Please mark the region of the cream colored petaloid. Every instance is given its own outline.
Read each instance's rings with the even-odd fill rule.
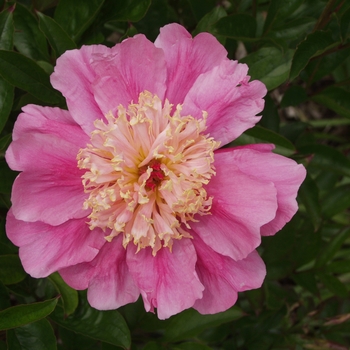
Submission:
[[[89,225],[91,229],[99,227],[109,234],[105,236],[107,242],[122,233],[124,248],[131,241],[140,248],[151,246],[154,254],[163,247],[171,249],[173,239],[190,238],[190,234],[186,230],[190,221],[196,221],[196,214],[205,215],[210,213],[212,198],[208,197],[205,186],[214,174],[214,151],[220,144],[204,133],[206,128],[206,113],[203,111],[203,118],[198,120],[191,116],[181,116],[181,105],[177,105],[174,109],[167,99],[163,106],[160,98],[145,90],[139,96],[138,103],[132,103],[126,108],[119,106],[116,117],[110,113],[106,115],[106,123],[100,120],[95,121],[96,130],[91,133],[91,143],[77,154],[78,168],[87,169],[83,177],[84,192],[90,194],[83,207],[91,210]]]

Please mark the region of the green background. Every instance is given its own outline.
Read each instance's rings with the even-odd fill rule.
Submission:
[[[0,349],[97,349],[194,350],[217,349],[348,349],[350,345],[350,214],[350,141],[349,136],[350,114],[350,0],[272,0],[268,1],[248,0],[213,1],[209,0],[61,0],[1,1],[0,5],[0,279]],[[191,309],[160,322],[155,315],[145,312],[141,300],[115,311],[96,311],[87,304],[85,292],[77,292],[68,287],[56,272],[45,279],[33,279],[23,271],[16,249],[7,239],[4,228],[6,213],[10,206],[11,186],[16,174],[9,169],[3,157],[11,139],[12,128],[22,106],[31,103],[64,107],[65,102],[61,95],[51,87],[49,79],[57,58],[67,50],[77,48],[84,44],[104,44],[110,46],[137,33],[143,33],[151,40],[155,40],[161,26],[173,22],[182,23],[193,35],[204,31],[212,33],[227,48],[230,58],[249,64],[251,78],[263,81],[269,89],[261,122],[234,141],[232,145],[262,142],[276,143],[276,152],[293,158],[306,166],[309,175],[299,191],[299,210],[290,223],[274,237],[264,238],[259,251],[267,265],[267,277],[262,288],[240,294],[237,304],[226,312],[204,316]]]

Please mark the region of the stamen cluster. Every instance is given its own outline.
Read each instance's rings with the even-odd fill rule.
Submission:
[[[100,227],[107,233],[106,240],[111,241],[116,235],[123,234],[124,248],[132,241],[139,249],[150,246],[153,250],[153,256],[162,246],[171,249],[173,240],[191,236],[185,228],[190,228],[189,221],[196,221],[195,215],[206,215],[210,211],[212,200],[207,194],[205,187],[215,173],[213,164],[214,160],[214,151],[220,144],[204,133],[207,113],[203,112],[203,118],[198,120],[191,116],[181,116],[181,105],[176,106],[172,114],[173,107],[167,99],[162,107],[161,99],[146,90],[140,94],[138,103],[132,103],[126,108],[119,105],[116,117],[110,113],[106,115],[106,122],[99,120],[95,121],[96,130],[91,133],[91,143],[85,149],[81,149],[78,155],[78,167],[87,171],[83,176],[84,191],[90,195],[84,204],[84,209],[90,209],[89,222],[90,228]]]

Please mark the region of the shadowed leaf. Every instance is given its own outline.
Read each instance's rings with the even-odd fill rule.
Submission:
[[[22,326],[32,322],[34,322],[46,317],[55,309],[58,299],[54,298],[43,302],[34,303],[32,304],[20,305],[8,308],[0,312],[0,330],[10,329]]]
[[[0,73],[8,82],[17,87],[28,92],[42,101],[53,104],[59,104],[63,102],[63,98],[59,92],[53,89],[50,83],[48,74],[32,60],[18,53],[9,51],[0,50]]]
[[[45,318],[36,322],[32,323],[13,329],[7,331],[7,340],[8,348],[12,350],[24,350],[28,349],[43,350],[53,350],[57,349],[56,340],[53,329],[50,324]]]

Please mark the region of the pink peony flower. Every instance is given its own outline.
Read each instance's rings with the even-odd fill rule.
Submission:
[[[238,292],[260,287],[265,275],[265,266],[255,249],[260,245],[262,235],[273,235],[285,225],[297,211],[296,193],[305,176],[305,167],[272,152],[273,146],[264,144],[220,149],[257,123],[264,104],[265,86],[259,81],[249,82],[246,65],[228,59],[224,47],[210,34],[202,33],[194,38],[179,24],[171,24],[162,28],[154,44],[143,35],[136,35],[111,48],[100,45],[88,46],[67,52],[59,58],[50,82],[66,97],[68,110],[31,105],[25,106],[15,125],[12,142],[5,156],[11,168],[21,172],[13,185],[12,206],[7,218],[7,235],[18,247],[24,268],[33,277],[45,277],[57,270],[70,286],[80,290],[88,288],[88,300],[93,307],[103,310],[114,309],[138,299],[141,293],[146,311],[157,309],[158,318],[164,319],[191,307],[204,314],[224,311],[236,302]]]

